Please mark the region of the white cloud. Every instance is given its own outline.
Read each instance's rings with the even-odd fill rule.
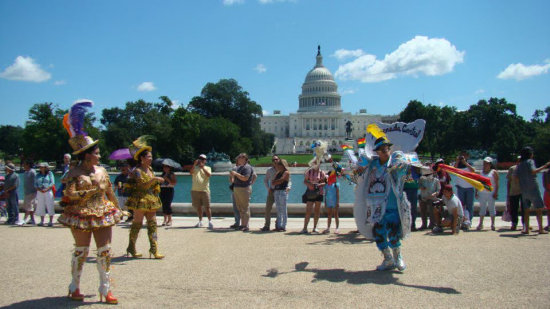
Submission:
[[[365,54],[363,50],[359,49],[353,50],[339,49],[337,50],[336,50],[332,56],[338,59],[339,60],[343,60],[349,58],[356,58],[361,56]]]
[[[0,72],[0,77],[10,80],[22,81],[39,82],[43,82],[48,80],[51,78],[51,74],[45,71],[41,68],[39,64],[35,63],[35,60],[30,57],[18,56],[13,64],[5,69],[1,74]]]
[[[279,2],[294,2],[297,0],[260,0],[258,1],[262,4],[269,4]]]
[[[223,5],[228,6],[230,6],[236,4],[240,4],[244,3],[244,0],[223,0]]]
[[[137,88],[138,91],[147,92],[156,90],[157,88],[155,87],[153,82],[142,82]]]
[[[400,45],[396,50],[389,54],[385,55],[384,60],[378,60],[375,55],[365,54],[359,56],[354,60],[339,66],[335,74],[336,77],[345,80],[358,80],[364,82],[378,82],[391,79],[396,78],[402,75],[408,75],[417,76],[421,74],[431,76],[442,75],[451,72],[456,64],[462,63],[465,52],[457,50],[455,46],[445,39],[435,38],[429,38],[425,36],[417,36],[409,41]],[[344,53],[347,57],[351,53]]]
[[[267,70],[267,69],[264,64],[259,64],[253,69],[256,71],[261,74],[261,73],[265,73]]]
[[[550,60],[547,59],[545,65],[534,65],[526,66],[521,63],[514,64],[510,64],[506,69],[498,74],[497,78],[502,79],[514,79],[518,81],[532,77],[548,73],[550,66]]]
[[[263,117],[264,116],[266,116],[270,114],[269,111],[265,110],[262,110]]]
[[[475,91],[475,94],[481,94],[485,93],[485,90],[483,89],[479,89]]]
[[[66,81],[64,80],[57,80],[59,81],[55,81],[54,84],[54,85],[58,86],[65,85],[66,83]]]
[[[344,88],[341,90],[341,94],[344,95],[353,94],[357,91],[354,89],[349,88]]]

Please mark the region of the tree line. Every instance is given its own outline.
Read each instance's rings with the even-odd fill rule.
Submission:
[[[248,93],[233,79],[223,79],[215,83],[207,83],[203,88],[200,95],[193,97],[186,107],[176,106],[167,96],[161,96],[159,102],[148,102],[141,100],[126,103],[124,108],[115,107],[102,110],[98,125],[94,110],[87,114],[85,121],[85,131],[95,139],[100,139],[100,150],[104,161],[112,151],[129,146],[131,142],[141,135],[151,135],[155,138],[151,142],[155,157],[168,157],[183,163],[190,163],[201,153],[206,153],[214,149],[218,152],[224,152],[234,157],[242,151],[255,156],[263,156],[269,152],[274,140],[274,135],[260,131],[260,118],[262,114],[262,107],[250,98]],[[10,160],[15,158],[54,161],[59,161],[64,153],[72,152],[67,142],[69,136],[62,125],[63,115],[68,112],[49,102],[38,103],[31,107],[25,127],[5,125],[0,126],[0,156]]]
[[[515,104],[507,102],[505,98],[491,98],[487,100],[481,100],[464,111],[458,111],[455,107],[445,106],[425,105],[420,101],[412,100],[400,114],[400,121],[408,122],[421,118],[426,120],[426,125],[424,137],[417,149],[418,153],[427,154],[433,158],[442,157],[451,157],[462,151],[481,151],[487,154],[495,155],[498,161],[515,162],[520,150],[525,146],[530,146],[534,148],[537,162],[542,163],[550,160],[550,106],[534,112],[530,121],[525,120],[517,114]]]

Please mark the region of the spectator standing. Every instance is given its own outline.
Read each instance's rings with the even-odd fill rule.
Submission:
[[[70,168],[71,158],[71,154],[67,153],[65,155],[64,153],[63,160],[62,173],[64,174],[68,172]]]
[[[239,229],[245,232],[249,231],[249,227],[250,209],[249,210],[250,196],[252,191],[251,187],[254,181],[253,180],[254,171],[252,167],[249,163],[247,153],[242,153],[237,156],[237,166],[236,170],[233,170],[229,173],[233,180],[233,186],[234,184],[233,192],[236,206],[239,211],[241,221]]]
[[[267,193],[266,201],[265,216],[265,220],[264,225],[261,230],[265,232],[270,230],[271,215],[272,207],[274,203],[274,193],[272,185],[272,182],[275,175],[277,173],[276,166],[279,163],[280,159],[277,155],[272,155],[272,166],[267,169],[264,179],[264,185],[266,189]],[[277,227],[277,222],[276,225]]]
[[[15,166],[12,162],[5,165],[5,170],[6,174],[4,184],[4,191],[7,195],[6,203],[7,202],[8,219],[4,224],[15,224],[19,223],[19,203],[18,196],[19,178],[15,171]]]
[[[288,186],[290,181],[290,177],[289,166],[285,159],[279,159],[275,165],[276,173],[272,181],[273,193],[277,211],[276,231],[282,232],[286,231],[286,227],[288,215],[287,209],[288,191]]]
[[[412,169],[409,169],[406,180],[405,180],[403,189],[411,205],[411,215],[412,219],[411,224],[411,231],[415,231],[417,230],[415,221],[417,217],[418,197],[418,192],[419,186],[418,181],[414,179],[412,173],[413,173]]]
[[[445,164],[445,161],[441,158],[435,161],[434,168],[437,172],[436,177],[439,181],[440,185],[440,190],[437,197],[442,198],[443,194],[443,189],[445,185],[450,184],[451,179],[449,174],[445,171],[441,169],[437,171],[437,165],[441,163]]]
[[[550,161],[537,169],[533,157],[534,155],[532,147],[524,147],[520,153],[521,158],[516,170],[516,176],[518,177],[521,191],[524,210],[524,226],[522,234],[530,234],[529,223],[530,208],[532,207],[536,210],[536,215],[539,227],[539,234],[547,234],[548,232],[543,229],[542,215],[542,211],[544,208],[544,203],[542,199],[539,187],[536,180],[536,174],[540,172],[544,169],[550,167]]]
[[[331,225],[332,217],[334,217],[335,225],[336,226],[335,230],[335,234],[339,234],[339,190],[340,184],[336,181],[330,184],[329,183],[325,184],[324,190],[325,198],[324,196],[325,203],[325,207],[327,211],[327,229],[323,231],[323,234],[327,234],[330,233],[330,229]]]
[[[547,210],[547,225],[545,228],[546,231],[549,231],[550,225],[550,169],[547,169],[547,170],[543,175],[544,198],[544,202]]]
[[[118,205],[125,210],[127,210],[126,202],[129,195],[126,190],[125,186],[128,182],[129,172],[129,163],[122,163],[120,166],[120,173],[115,179],[115,186],[117,194]],[[130,222],[131,221],[130,217],[126,222]]]
[[[37,191],[35,185],[36,172],[33,168],[33,161],[26,161],[23,166],[25,171],[23,176],[24,182],[24,200],[22,208],[25,212],[24,219],[20,223],[21,225],[29,223],[32,225],[35,225],[34,212],[36,210],[37,202]]]
[[[423,230],[427,228],[434,228],[433,203],[436,199],[438,194],[441,190],[441,186],[439,180],[434,176],[434,172],[430,174],[421,176],[418,182],[420,190],[420,211],[422,223],[420,230]],[[427,221],[428,215],[430,219],[430,223],[428,227]]]
[[[37,202],[36,215],[40,216],[41,220],[38,226],[43,226],[46,213],[49,215],[49,221],[48,225],[49,227],[53,226],[53,218],[55,213],[54,206],[54,201],[53,188],[55,184],[55,180],[53,174],[49,169],[47,162],[42,162],[38,165],[39,169],[39,173],[36,175],[35,183],[34,185],[37,191]]]
[[[459,177],[456,178],[457,195],[461,202],[463,206],[468,212],[469,219],[472,220],[474,213],[474,209],[473,207],[475,191],[473,186],[466,181]],[[475,170],[468,162],[469,154],[466,152],[462,152],[455,162],[454,167],[458,168],[462,170],[471,172],[475,172]]]
[[[323,200],[323,188],[326,182],[326,175],[320,168],[320,164],[313,165],[313,166],[305,172],[304,177],[304,183],[307,187],[306,194],[306,212],[304,220],[304,227],[300,233],[307,234],[308,232],[307,228],[309,223],[312,211],[314,212],[314,224],[312,232],[314,233],[318,233],[317,226],[320,215],[320,207]]]
[[[163,165],[163,172],[161,176],[164,180],[160,185],[160,194],[159,196],[162,204],[162,208],[164,217],[163,221],[162,226],[172,226],[172,213],[173,213],[171,205],[173,200],[174,194],[174,188],[177,182],[176,176],[171,167],[167,165]]]
[[[206,165],[207,156],[201,153],[191,168],[190,173],[192,176],[192,184],[191,193],[192,205],[195,209],[197,213],[199,221],[194,227],[202,227],[203,209],[208,218],[208,229],[213,229],[210,201],[210,193],[209,182],[211,174],[211,168]]]
[[[521,197],[521,191],[518,178],[514,176],[517,168],[517,164],[510,167],[506,176],[507,180],[507,196],[506,205],[511,215],[511,219],[512,223],[511,230],[514,231],[517,229],[519,211],[521,203],[521,213],[523,213],[523,203]],[[523,215],[522,217],[522,225],[523,223]]]
[[[491,219],[491,230],[495,231],[495,219],[496,213],[495,206],[495,202],[498,198],[499,180],[498,172],[494,168],[493,164],[493,160],[490,156],[483,159],[483,168],[480,174],[485,177],[489,178],[493,187],[492,191],[485,190],[476,192],[476,198],[478,199],[480,206],[479,214],[480,220],[477,230],[483,230],[484,217],[488,208]]]

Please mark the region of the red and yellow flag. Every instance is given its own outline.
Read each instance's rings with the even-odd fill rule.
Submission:
[[[366,138],[361,138],[357,140],[358,147],[360,148],[364,148],[366,143]]]

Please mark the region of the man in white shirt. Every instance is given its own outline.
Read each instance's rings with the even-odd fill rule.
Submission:
[[[433,230],[434,233],[440,233],[443,231],[442,227],[451,227],[452,235],[457,235],[461,226],[462,221],[464,216],[464,212],[462,204],[458,197],[453,193],[453,189],[451,185],[445,185],[443,191],[443,200],[444,204],[447,208],[447,212],[443,212],[442,207],[434,207],[434,215],[436,222],[436,226]],[[445,218],[442,221],[442,216]]]

